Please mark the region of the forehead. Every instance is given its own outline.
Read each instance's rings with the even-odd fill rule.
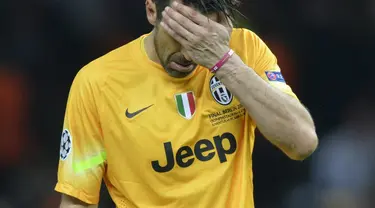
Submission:
[[[208,13],[210,14],[205,14],[205,16],[206,16],[210,19],[217,22],[219,21],[219,14],[217,13]],[[183,0],[171,0],[171,3],[175,1],[179,3],[183,4]],[[195,8],[190,5],[187,5],[193,8]]]

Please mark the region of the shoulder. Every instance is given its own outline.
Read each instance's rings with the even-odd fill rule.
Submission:
[[[248,29],[242,28],[234,28],[231,35],[230,45],[233,50],[240,56],[245,63],[252,67],[255,67],[256,63],[260,58],[264,58],[269,52],[268,47],[256,33]]]
[[[261,38],[254,32],[248,29],[244,28],[234,28],[231,35],[231,43],[236,45],[241,44],[243,45],[244,43],[249,45],[254,44],[259,44],[259,41],[261,41]]]
[[[251,36],[249,37],[256,35],[255,32],[251,31],[250,29],[244,28],[233,28],[232,34],[232,38],[235,38],[239,36]]]
[[[73,82],[74,83],[80,82],[79,83],[100,89],[105,87],[108,77],[112,75],[114,72],[125,69],[127,65],[128,66],[134,64],[133,54],[140,41],[140,38],[138,38],[101,56],[90,62],[81,68],[76,75]]]
[[[243,53],[252,52],[258,52],[268,50],[268,46],[266,44],[259,35],[252,31],[248,29],[244,28],[234,28],[231,35],[230,45],[236,51],[240,53],[243,52]]]

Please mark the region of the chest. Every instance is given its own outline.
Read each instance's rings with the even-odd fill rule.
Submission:
[[[217,78],[210,74],[201,74],[191,80],[179,83],[166,81],[156,77],[148,77],[136,83],[136,86],[125,85],[108,91],[106,95],[106,109],[102,114],[102,121],[103,133],[107,148],[111,150],[107,153],[115,165],[125,161],[134,169],[148,169],[154,172],[168,172],[177,167],[194,169],[194,164],[211,162],[213,164],[225,163],[229,158],[233,157],[237,148],[238,141],[241,136],[245,120],[245,109],[233,96]],[[120,157],[114,155],[122,155]]]

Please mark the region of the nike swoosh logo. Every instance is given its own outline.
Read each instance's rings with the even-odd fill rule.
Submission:
[[[151,105],[146,107],[139,110],[135,112],[130,113],[128,110],[127,108],[125,114],[126,116],[126,117],[130,119],[134,117],[144,111],[153,106],[153,104]]]

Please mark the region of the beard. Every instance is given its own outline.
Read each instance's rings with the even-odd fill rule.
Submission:
[[[192,73],[198,65],[188,60],[187,60],[181,52],[177,52],[171,53],[167,55],[164,55],[163,50],[163,46],[156,40],[154,40],[154,45],[156,54],[162,66],[169,75],[176,78],[183,78],[187,76]],[[177,65],[176,64],[180,66],[174,68],[172,67]],[[178,70],[178,68],[183,69],[185,70]],[[157,35],[153,38],[155,38],[159,35]],[[185,67],[186,69],[183,68]]]

